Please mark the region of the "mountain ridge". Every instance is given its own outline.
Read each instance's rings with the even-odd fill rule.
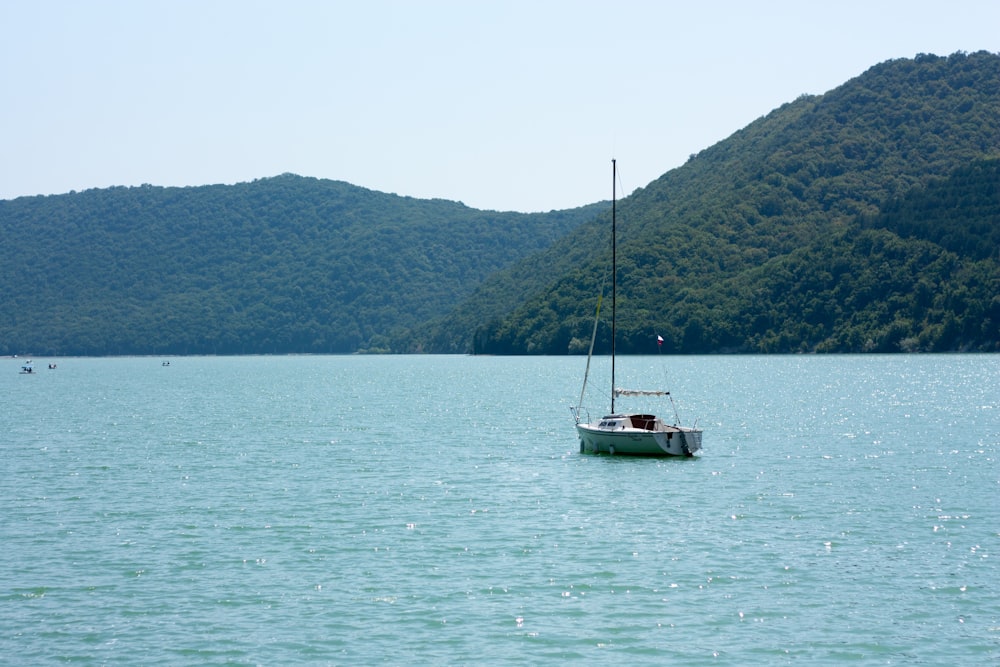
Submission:
[[[604,206],[600,203],[572,210],[530,214],[481,211],[447,200],[420,200],[377,192],[345,183],[287,174],[237,185],[166,188],[150,185],[89,190],[69,195],[22,198],[0,202],[0,228],[6,241],[0,253],[0,354],[208,354],[387,351],[412,343],[408,331],[420,321],[445,313],[486,275],[551,242]]]
[[[936,338],[926,332],[937,324],[911,318],[909,325],[872,314],[866,322],[835,322],[806,326],[792,313],[786,323],[747,317],[761,306],[753,298],[765,266],[805,247],[825,242],[843,252],[863,251],[841,244],[865,216],[875,216],[882,206],[975,160],[987,160],[1000,155],[1000,56],[982,52],[944,57],[925,55],[882,63],[821,96],[805,96],[781,106],[619,202],[619,352],[652,352],[657,334],[665,337],[664,351],[691,353],[721,352],[900,351],[902,340],[923,339],[926,350],[998,350],[997,333],[975,333],[969,338]],[[510,315],[494,318],[476,330],[474,351],[485,353],[565,353],[580,350],[580,342],[588,339],[600,274],[607,271],[606,250],[588,264],[575,267],[577,278],[552,284]],[[995,262],[977,267],[975,302],[990,304],[998,284]],[[959,289],[962,277],[941,274],[927,278],[943,290]],[[999,329],[993,308],[985,307],[983,327]],[[598,349],[610,349],[606,330],[601,330]],[[860,268],[865,263],[852,256],[851,265]],[[850,319],[855,313],[843,312],[838,317]],[[836,306],[828,294],[821,300]]]
[[[410,352],[514,354],[581,354],[588,347],[596,299],[609,274],[610,201],[548,214],[480,211],[456,202],[399,197],[336,181],[285,174],[248,183],[170,188],[142,185],[0,201],[0,354],[192,354]],[[619,201],[619,353],[648,353],[658,334],[664,337],[664,353],[748,353],[1000,350],[1000,256],[996,256],[996,160],[1000,153],[1000,55],[978,52],[885,61],[823,95],[804,95],[773,110]],[[608,349],[608,330],[599,329],[598,351]]]

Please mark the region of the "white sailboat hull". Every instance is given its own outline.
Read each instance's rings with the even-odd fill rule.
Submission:
[[[697,428],[667,425],[660,420],[649,415],[609,415],[598,421],[587,424],[579,422],[576,426],[580,441],[580,452],[590,454],[605,454],[644,456],[692,456],[701,449],[702,431]]]

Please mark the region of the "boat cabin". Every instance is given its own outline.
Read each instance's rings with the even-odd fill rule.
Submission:
[[[658,429],[656,427],[657,419],[655,415],[645,414],[636,414],[628,415],[616,414],[606,416],[601,420],[598,426],[601,430],[615,431],[631,428],[649,431],[654,431]]]

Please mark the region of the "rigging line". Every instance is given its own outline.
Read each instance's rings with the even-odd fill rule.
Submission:
[[[578,420],[579,414],[585,396],[591,361],[596,339],[597,330],[600,318],[600,313],[601,305],[607,281],[607,272],[605,272],[602,281],[601,288],[599,292],[591,341],[588,353],[587,361],[584,380],[579,401],[576,412]]]
[[[623,199],[626,197],[625,192],[626,192],[621,177],[620,169],[616,168],[615,173],[616,178],[618,186],[618,190],[621,194]]]
[[[666,393],[674,413],[675,425],[681,424],[678,410],[672,394],[668,389]],[[669,387],[669,384],[667,380],[668,374],[665,366],[661,366],[661,370],[663,374],[663,387]],[[658,351],[658,359],[660,359],[662,352],[661,345],[658,343],[657,347]],[[659,335],[654,332],[655,337]]]
[[[675,425],[681,424],[678,410],[672,394],[668,389],[667,394],[668,398],[674,413],[675,421]],[[668,374],[665,366],[661,367],[663,375],[663,387],[669,387],[669,384],[667,380]]]
[[[616,164],[614,177],[618,195],[619,195],[617,199],[619,205],[627,198],[626,191],[621,176],[620,170]],[[619,242],[623,238],[628,238],[627,234],[628,230],[624,230],[622,229],[622,225],[619,224],[618,235],[619,233]],[[621,207],[619,206],[619,212],[621,212]],[[620,214],[618,218],[623,218]],[[625,235],[621,233],[625,231]]]

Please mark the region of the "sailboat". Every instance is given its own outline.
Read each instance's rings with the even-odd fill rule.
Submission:
[[[702,429],[695,427],[682,426],[674,406],[674,422],[668,424],[664,419],[653,414],[620,412],[616,411],[615,399],[620,397],[653,396],[665,396],[673,406],[673,398],[668,391],[656,390],[634,390],[615,387],[615,358],[617,275],[616,214],[616,161],[612,159],[612,346],[611,357],[611,412],[596,421],[584,422],[581,413],[600,312],[600,302],[598,306],[580,401],[573,413],[580,442],[580,453],[665,457],[670,456],[693,456],[702,447]]]

